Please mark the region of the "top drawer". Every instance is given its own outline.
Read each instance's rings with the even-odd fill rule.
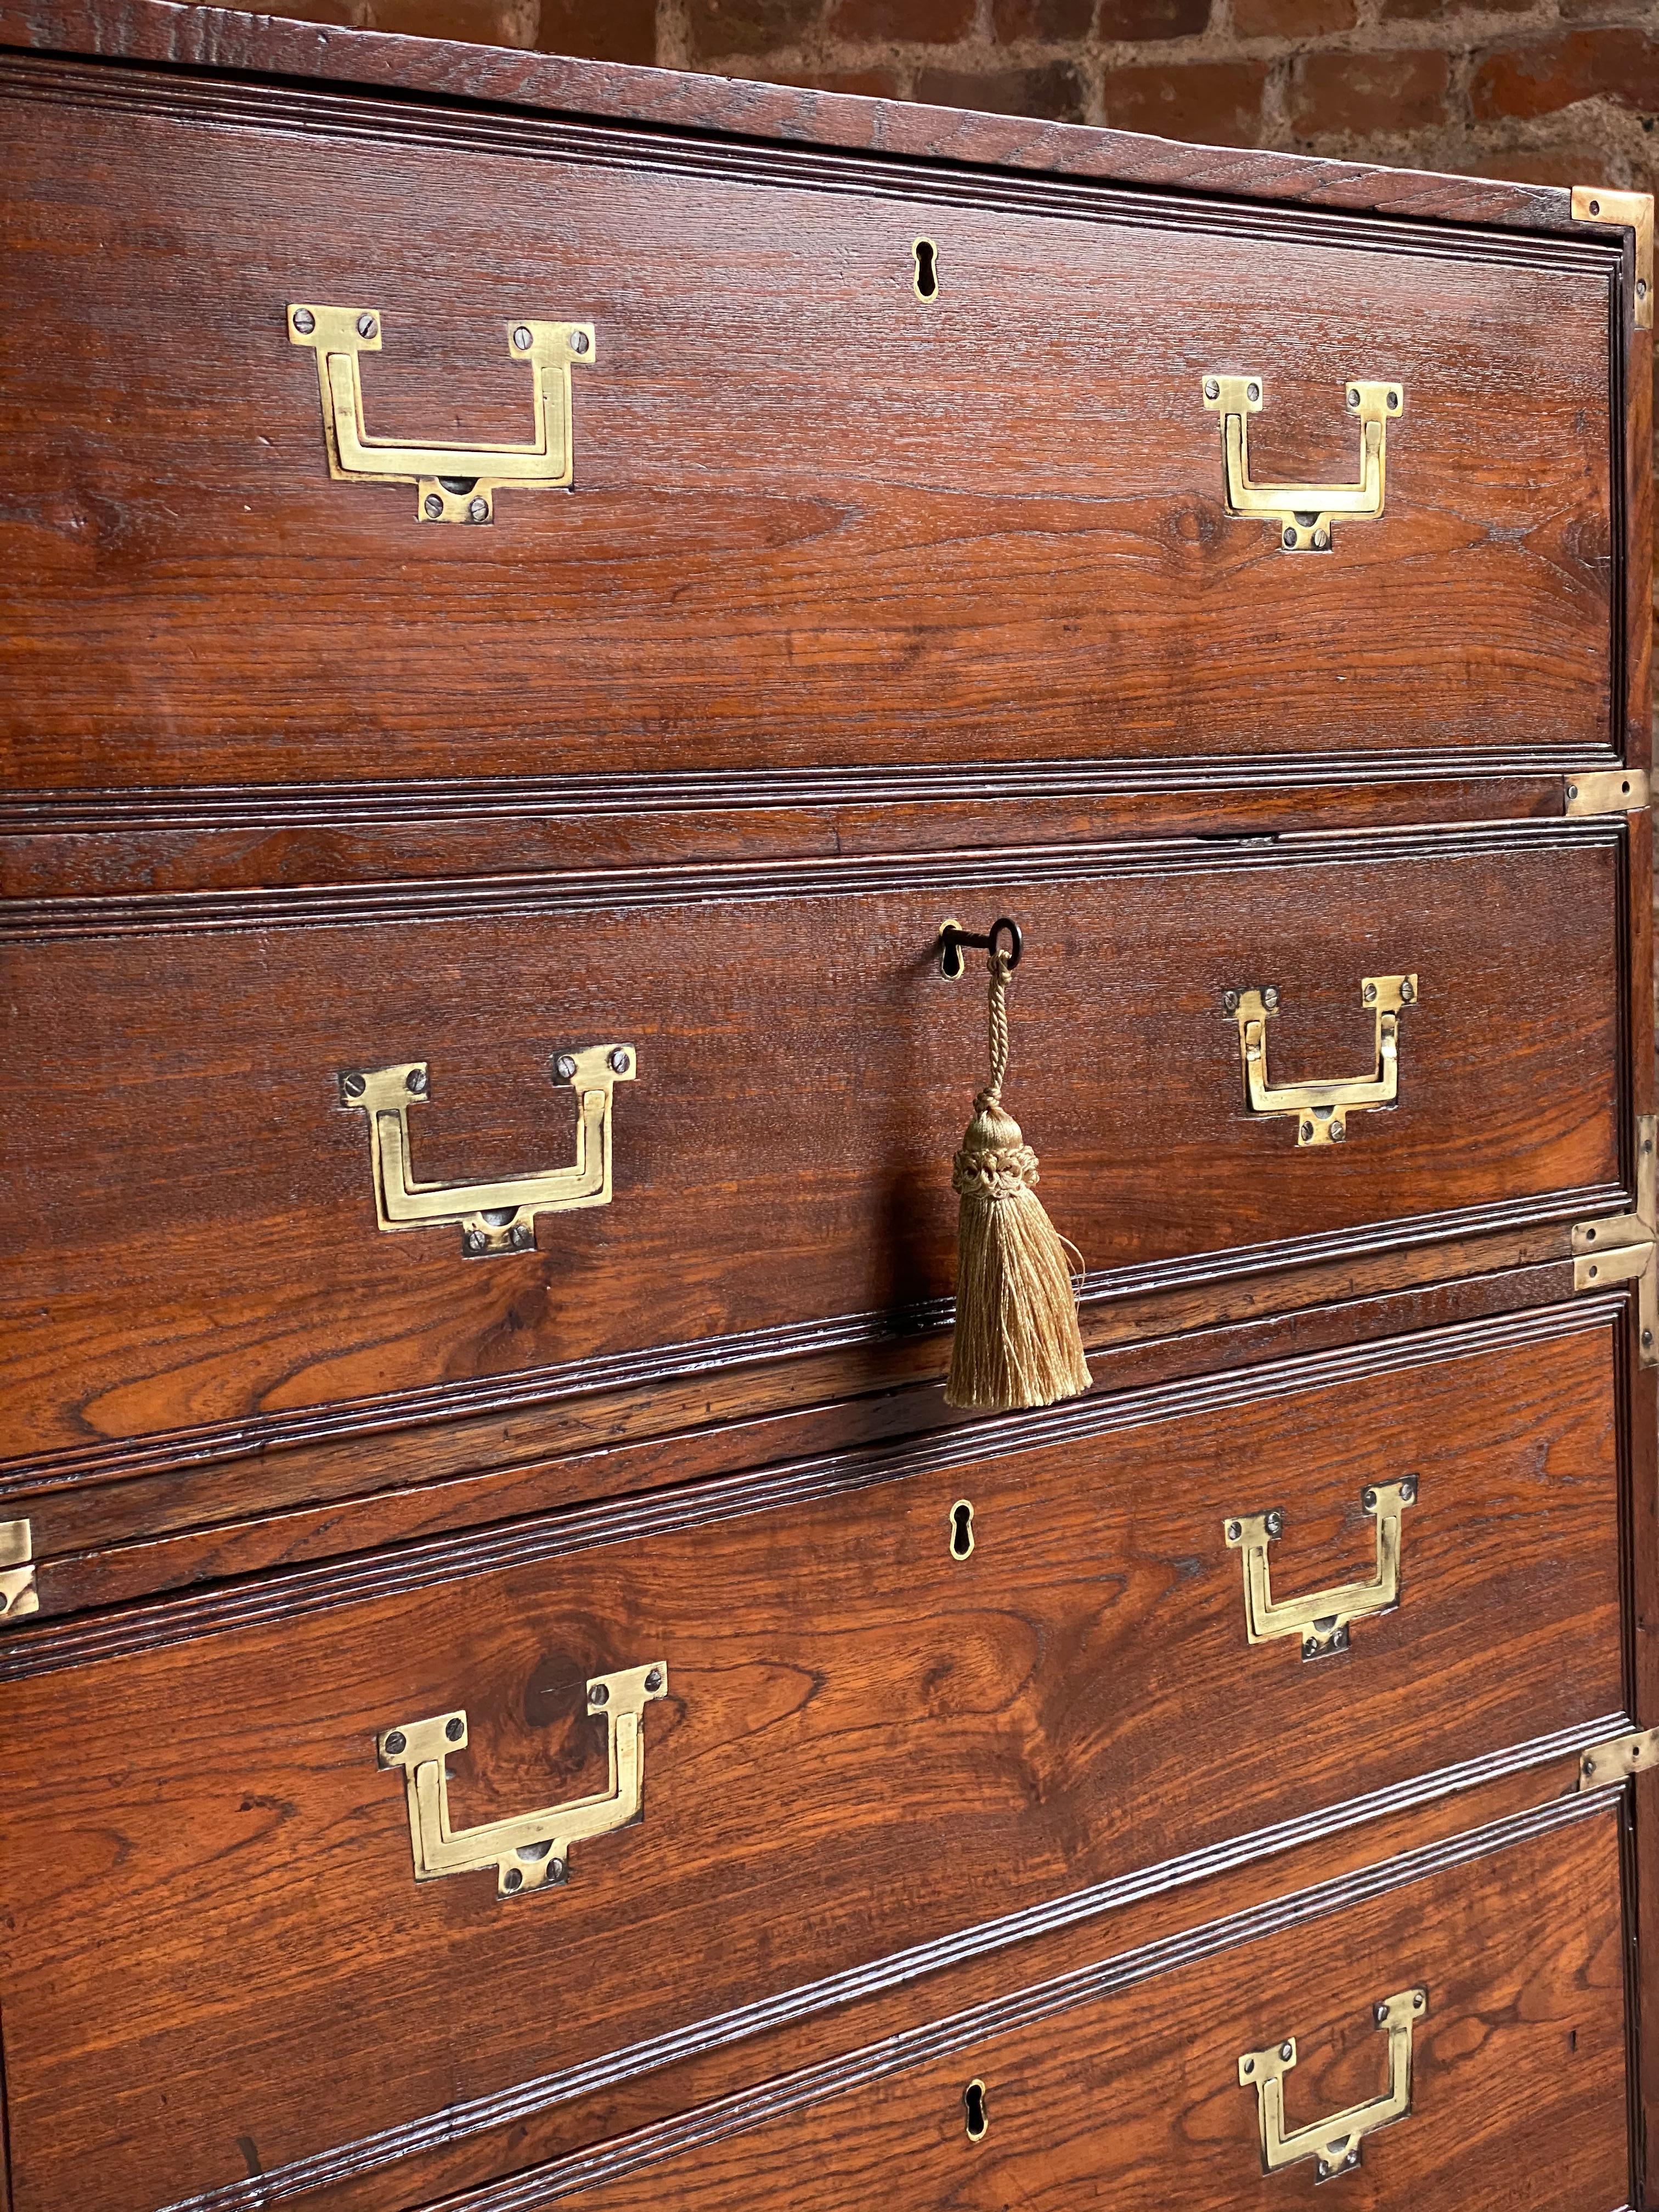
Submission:
[[[0,399],[8,480],[0,551],[15,612],[0,648],[0,716],[29,788],[544,775],[916,769],[969,760],[1231,757],[1580,763],[1621,740],[1622,442],[1612,242],[1405,224],[817,153],[737,147],[313,94],[136,82],[92,107],[46,100],[20,65],[7,103],[8,366]],[[333,351],[337,451],[357,431],[434,450],[368,456],[394,483],[331,478],[317,350]],[[529,439],[535,373],[544,382],[550,488],[492,483],[478,447]],[[1261,518],[1230,513],[1223,480],[1229,421],[1243,424],[1253,478],[1291,489]],[[1361,520],[1334,488],[1358,481],[1368,441],[1385,511]]]

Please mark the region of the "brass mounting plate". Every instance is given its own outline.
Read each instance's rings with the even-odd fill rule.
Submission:
[[[31,1522],[25,1518],[0,1522],[0,1625],[8,1626],[39,1612],[39,1598],[33,1561]]]
[[[1589,1747],[1581,1754],[1578,1788],[1580,1793],[1619,1784],[1632,1775],[1659,1765],[1659,1730],[1637,1731]]]
[[[1392,1609],[1399,1603],[1402,1553],[1401,1514],[1418,1499],[1417,1479],[1407,1476],[1398,1482],[1368,1486],[1361,1495],[1363,1510],[1376,1520],[1376,1571],[1372,1579],[1297,1598],[1274,1601],[1271,1590],[1269,1546],[1284,1533],[1283,1512],[1230,1517],[1222,1527],[1227,1547],[1242,1553],[1248,1643],[1253,1645],[1291,1636],[1299,1638],[1304,1662],[1348,1650],[1353,1621]]]
[[[1638,1285],[1639,1358],[1642,1366],[1659,1366],[1659,1240],[1656,1231],[1656,1194],[1659,1188],[1659,1161],[1655,1149],[1659,1141],[1659,1116],[1638,1116],[1637,1126],[1637,1209],[1633,1213],[1574,1224],[1571,1232],[1575,1291],[1606,1290],[1633,1280]]]
[[[1223,1007],[1237,1021],[1248,1109],[1256,1114],[1287,1115],[1297,1120],[1298,1147],[1342,1144],[1346,1138],[1346,1117],[1350,1111],[1395,1102],[1398,1093],[1399,1015],[1421,1001],[1418,975],[1410,974],[1362,978],[1361,1003],[1375,1017],[1374,1066],[1372,1072],[1356,1079],[1281,1085],[1272,1084],[1267,1069],[1267,1025],[1280,1011],[1280,993],[1275,986],[1229,989],[1223,993]]]
[[[1214,374],[1204,377],[1201,390],[1204,408],[1221,417],[1225,509],[1231,517],[1271,521],[1278,526],[1281,547],[1287,551],[1326,552],[1331,549],[1334,517],[1359,520],[1379,519],[1384,509],[1387,428],[1404,414],[1403,386],[1397,383],[1352,379],[1344,386],[1345,408],[1360,427],[1360,477],[1356,483],[1334,484],[1258,483],[1251,477],[1248,420],[1263,410],[1266,384],[1261,376]]]
[[[1426,1992],[1419,1988],[1404,1990],[1373,2005],[1373,2024],[1389,2038],[1389,2087],[1382,2097],[1285,2134],[1283,2079],[1298,2063],[1294,2036],[1266,2049],[1241,2054],[1238,2063],[1239,2084],[1256,2090],[1263,2170],[1270,2175],[1306,2159],[1315,2162],[1316,2183],[1328,2180],[1360,2166],[1364,2137],[1409,2116],[1412,2110],[1413,2033],[1415,2023],[1426,2011]]]
[[[1594,187],[1574,186],[1571,191],[1571,216],[1575,221],[1632,229],[1634,234],[1635,287],[1633,320],[1635,328],[1651,329],[1654,324],[1654,254],[1655,201],[1651,194]]]
[[[1597,817],[1647,811],[1650,802],[1650,776],[1646,771],[1633,768],[1572,775],[1564,781],[1564,814],[1569,817]]]

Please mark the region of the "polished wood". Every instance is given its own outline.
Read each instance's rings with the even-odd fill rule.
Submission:
[[[1577,763],[1625,747],[1626,364],[1609,342],[1622,258],[1605,238],[1432,228],[1037,180],[853,165],[449,110],[196,80],[143,81],[20,59],[0,77],[15,173],[32,181],[8,216],[17,347],[0,398],[13,503],[0,526],[15,617],[0,647],[0,708],[19,782],[32,787],[422,778],[453,774],[459,728],[475,775],[708,770],[1295,751]],[[411,436],[522,437],[526,398],[506,355],[505,330],[528,313],[592,319],[595,362],[575,376],[574,489],[501,495],[488,529],[422,526],[413,489],[330,482],[311,353],[289,344],[284,315],[292,300],[374,304],[386,343],[364,370],[370,425]],[[1339,521],[1330,556],[1285,558],[1274,526],[1224,516],[1218,422],[1200,404],[1200,380],[1219,368],[1261,375],[1268,403],[1253,433],[1257,472],[1319,483],[1353,480],[1357,439],[1341,392],[1354,374],[1401,381],[1406,410],[1389,429],[1389,512],[1375,524]],[[916,297],[912,241],[938,235],[940,295]],[[1173,608],[1203,607],[1202,652]],[[89,208],[100,240],[95,278],[83,252]],[[189,251],[165,211],[188,198]]]
[[[93,1626],[2,1645],[10,1771],[4,1899],[13,1988],[50,1972],[55,2002],[8,2021],[8,2093],[29,2205],[77,2174],[87,2207],[163,2202],[223,2183],[258,2044],[261,2158],[271,2167],[519,2084],[547,2069],[551,1990],[561,2068],[743,2012],[994,1923],[1003,1945],[1041,1927],[1053,1899],[1098,1892],[1097,1911],[1135,1875],[1455,1767],[1475,1753],[1549,1737],[1593,1741],[1622,1725],[1618,1475],[1611,1337],[1594,1307],[1493,1321],[1460,1357],[1414,1340],[1004,1424],[985,1424],[926,1445],[714,1483],[384,1557],[376,1571],[316,1571],[250,1586],[239,1611],[187,1599],[155,1610],[124,1655]],[[603,1789],[580,1687],[592,1673],[665,1659],[671,1698],[647,1713],[644,1819],[576,1850],[564,1891],[502,1903],[490,1874],[414,1885],[400,1778],[375,1771],[376,1731],[464,1705],[471,1748],[453,1759],[453,1817],[470,1824]],[[1274,1568],[1282,1592],[1366,1577],[1375,1559],[1363,1487],[1420,1469],[1398,1611],[1358,1625],[1349,1656],[1307,1664],[1294,1644],[1247,1645],[1239,1561],[1222,1540],[1227,1515],[1279,1506],[1287,1519]],[[336,2026],[374,2015],[398,2021],[395,2075],[373,2038],[341,2045]],[[951,1554],[952,1504],[974,1503],[972,1559]],[[150,2126],[145,2094],[166,2084],[169,2128]]]
[[[702,876],[363,891],[350,929],[345,893],[176,900],[133,943],[78,932],[20,943],[10,957],[12,1005],[32,1047],[0,1100],[26,1165],[4,1295],[8,1455],[25,1482],[87,1441],[171,1434],[184,1460],[193,1433],[230,1425],[244,1448],[323,1404],[383,1428],[422,1417],[440,1375],[443,1411],[552,1370],[568,1389],[625,1385],[907,1334],[943,1320],[956,1231],[948,1166],[985,1064],[981,984],[940,979],[933,946],[943,918],[1014,913],[1028,936],[1012,997],[1011,1103],[1042,1157],[1045,1200],[1088,1265],[1085,1297],[1189,1284],[1476,1231],[1620,1212],[1630,1172],[1626,972],[1628,834],[1625,818],[1233,846],[1194,842],[1046,854],[1042,870],[989,855]],[[374,1226],[365,1115],[339,1103],[341,1070],[428,1060],[430,1099],[410,1117],[416,1174],[441,1180],[556,1164],[573,1152],[571,1102],[549,1088],[550,1054],[613,1040],[637,1048],[640,1079],[616,1093],[614,1203],[540,1223],[540,1252],[469,1261],[453,1227],[386,1236]],[[1279,1079],[1364,1073],[1376,1052],[1363,975],[1417,970],[1422,999],[1402,1017],[1401,1103],[1352,1116],[1348,1144],[1297,1154],[1294,1122],[1248,1114],[1226,988],[1276,981],[1285,996],[1271,1040]]]

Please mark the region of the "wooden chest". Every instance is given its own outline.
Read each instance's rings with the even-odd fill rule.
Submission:
[[[1659,1734],[1648,628],[1653,208],[1633,196],[1407,175],[179,9],[0,0],[5,282],[0,555],[7,1219],[0,1385],[0,2008],[9,2212],[656,2212],[1277,2210],[1331,2181],[1337,2207],[1601,2212],[1659,2200]],[[1051,1408],[967,1414],[944,1405],[956,1218],[950,1159],[983,1068],[983,989],[947,953],[1006,915],[1020,927],[1012,1081],[1055,1224],[1076,1246],[1091,1391]]]

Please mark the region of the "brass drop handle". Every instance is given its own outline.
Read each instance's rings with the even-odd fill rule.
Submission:
[[[572,1165],[510,1179],[443,1184],[416,1182],[412,1178],[407,1115],[410,1107],[428,1099],[428,1067],[425,1061],[343,1073],[338,1077],[341,1106],[365,1113],[369,1127],[371,1173],[380,1229],[386,1233],[439,1225],[459,1225],[464,1253],[473,1257],[534,1249],[536,1215],[610,1204],[612,1194],[611,1107],[614,1085],[635,1079],[638,1060],[632,1044],[594,1046],[556,1056],[550,1066],[555,1082],[574,1089],[579,1103],[575,1159]]]
[[[528,443],[460,447],[371,436],[366,428],[360,365],[362,353],[380,351],[384,319],[379,309],[292,303],[286,310],[289,340],[315,352],[330,477],[336,480],[416,485],[419,520],[484,524],[493,520],[494,493],[502,486],[527,489],[569,485],[574,475],[570,369],[595,361],[595,332],[592,324],[523,320],[507,325],[508,357],[531,368],[533,434]]]
[[[1269,1546],[1284,1533],[1282,1511],[1231,1516],[1223,1525],[1227,1547],[1242,1553],[1247,1641],[1252,1645],[1290,1637],[1299,1638],[1304,1662],[1348,1648],[1352,1622],[1395,1607],[1400,1600],[1402,1541],[1401,1515],[1418,1498],[1417,1480],[1409,1476],[1399,1481],[1368,1486],[1361,1494],[1362,1509],[1376,1522],[1376,1571],[1373,1578],[1297,1598],[1275,1601],[1271,1589]]]
[[[1248,1110],[1256,1113],[1291,1116],[1297,1121],[1297,1147],[1343,1143],[1346,1134],[1346,1115],[1351,1110],[1395,1103],[1398,1097],[1399,1014],[1421,1000],[1416,974],[1363,978],[1360,1001],[1375,1016],[1375,1058],[1372,1070],[1359,1078],[1274,1085],[1268,1078],[1267,1026],[1279,1011],[1280,995],[1276,987],[1224,991],[1222,1003],[1237,1022]]]
[[[467,1716],[463,1709],[386,1729],[377,1739],[377,1762],[382,1771],[401,1767],[404,1775],[415,1880],[417,1883],[495,1867],[499,1896],[510,1897],[565,1881],[571,1844],[607,1834],[632,1822],[641,1813],[643,1787],[642,1717],[646,1705],[667,1694],[667,1666],[657,1662],[592,1678],[586,1685],[587,1711],[606,1723],[609,1784],[605,1793],[455,1832],[450,1824],[445,1754],[467,1747]]]
[[[1220,416],[1226,513],[1234,517],[1269,520],[1279,526],[1280,544],[1285,550],[1324,552],[1331,547],[1333,518],[1339,514],[1352,520],[1380,519],[1384,507],[1387,427],[1403,413],[1403,388],[1400,384],[1353,380],[1345,386],[1346,407],[1360,428],[1360,475],[1357,483],[1336,484],[1256,483],[1250,475],[1248,422],[1263,409],[1265,386],[1261,377],[1212,374],[1203,380],[1204,408]]]
[[[1410,2115],[1412,2110],[1413,2027],[1427,2008],[1425,1991],[1410,1988],[1374,2004],[1373,2024],[1388,2033],[1389,2087],[1382,2097],[1285,2134],[1283,2079],[1297,2063],[1294,2037],[1264,2050],[1243,2053],[1238,2061],[1239,2085],[1255,2088],[1263,2169],[1270,2175],[1304,2160],[1314,2160],[1317,2183],[1359,2166],[1363,2138]]]

